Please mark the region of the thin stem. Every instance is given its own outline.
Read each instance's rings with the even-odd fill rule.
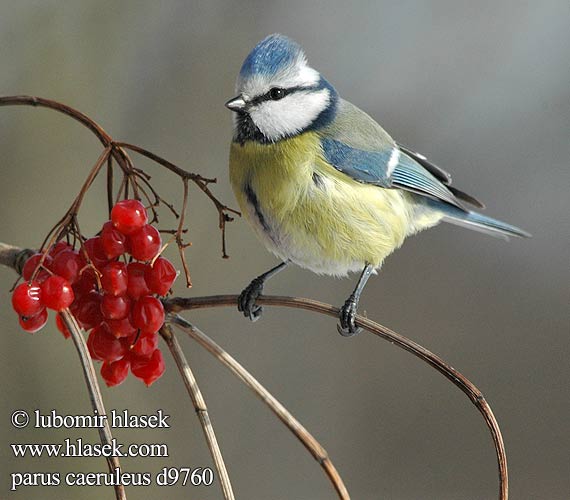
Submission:
[[[358,315],[355,321],[356,325],[379,337],[384,339],[411,353],[437,370],[468,396],[471,401],[482,415],[491,434],[495,448],[498,463],[499,481],[499,500],[508,500],[508,473],[506,453],[504,443],[498,423],[490,407],[480,390],[462,374],[433,353],[420,345],[380,324]],[[215,307],[236,306],[238,295],[219,295],[218,296],[166,299],[164,303],[166,312],[174,313],[186,310]],[[259,305],[281,306],[308,310],[338,318],[339,311],[337,307],[314,300],[296,297],[270,296],[261,296],[256,300]]]
[[[68,309],[61,312],[65,324],[70,333],[79,356],[93,410],[101,416],[106,415],[106,412],[93,364],[80,328],[75,319]],[[104,419],[104,426],[99,428],[99,433],[101,444],[112,446],[113,438],[109,424],[108,419]],[[118,457],[110,456],[106,458],[110,472],[113,473],[116,469],[120,469],[120,463]],[[126,500],[126,493],[123,485],[117,483],[114,487],[117,500]]]
[[[164,325],[161,330],[160,333],[167,344],[178,368],[191,399],[206,439],[206,441],[218,473],[223,494],[225,500],[235,500],[229,476],[221,452],[208,412],[206,404],[193,373],[173,331],[168,325]]]
[[[215,183],[216,179],[205,178],[199,175],[187,171],[179,167],[165,159],[139,146],[124,142],[115,142],[114,145],[120,148],[128,149],[148,158],[168,169],[180,177],[190,179],[194,181],[202,181],[206,183]]]
[[[106,179],[107,183],[107,195],[108,213],[109,219],[111,216],[111,212],[113,205],[113,186],[114,184],[113,173],[112,156],[109,155],[107,158],[107,175]]]
[[[341,477],[325,450],[320,444],[298,420],[234,358],[198,328],[177,314],[172,314],[166,320],[187,334],[203,347],[227,368],[240,380],[252,390],[289,429],[301,442],[322,467],[327,475],[341,500],[349,500],[350,497]]]
[[[189,244],[184,244],[182,238],[184,227],[185,214],[186,212],[188,201],[188,178],[183,178],[183,204],[178,226],[175,235],[175,237],[179,251],[180,258],[183,266],[187,289],[192,287],[191,277],[184,250]]]
[[[114,146],[118,148],[124,148],[135,152],[152,160],[166,168],[180,177],[185,181],[190,180],[194,182],[212,202],[215,206],[218,213],[218,224],[222,234],[222,258],[229,258],[226,248],[226,223],[233,220],[229,213],[241,216],[240,212],[229,207],[221,203],[215,196],[208,187],[208,184],[216,182],[216,179],[209,179],[182,169],[163,158],[145,149],[135,145],[123,142],[115,142]],[[182,258],[183,266],[186,259]]]
[[[110,147],[106,147],[101,154],[97,160],[95,164],[91,170],[71,208],[69,213],[76,216],[84,197],[87,192],[103,166],[107,161],[110,157],[112,151]]]

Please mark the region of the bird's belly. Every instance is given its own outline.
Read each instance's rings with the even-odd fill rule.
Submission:
[[[399,192],[387,192],[381,188],[357,186],[355,190],[348,193],[339,186],[327,188],[334,190],[333,194],[320,193],[311,188],[305,196],[300,198],[295,208],[285,217],[274,218],[269,215],[270,223],[275,229],[275,234],[269,237],[273,240],[267,245],[277,254],[315,272],[340,276],[353,271],[360,271],[367,262],[376,268],[380,266],[385,257],[402,244],[407,234],[408,216],[406,207]],[[322,181],[326,185],[331,181]]]
[[[245,168],[243,163],[236,164],[233,153],[230,164],[230,176],[235,194],[243,214],[267,248],[283,260],[288,260],[318,273],[342,276],[349,272],[361,270],[367,262],[378,268],[386,256],[401,245],[406,236],[419,230],[414,224],[415,205],[412,196],[399,190],[382,188],[356,182],[316,157],[298,158],[291,169],[288,162],[264,163],[257,154],[253,164]]]

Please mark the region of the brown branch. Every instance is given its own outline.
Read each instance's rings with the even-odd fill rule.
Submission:
[[[185,217],[188,201],[188,178],[183,178],[183,204],[178,226],[175,234],[175,238],[178,246],[180,259],[182,263],[186,281],[187,288],[191,288],[192,286],[191,278],[188,265],[186,259],[184,249],[190,244],[184,244],[183,240],[184,224]]]
[[[294,416],[237,361],[221,347],[195,326],[176,314],[170,314],[166,320],[186,333],[203,347],[235,375],[239,379],[252,390],[289,429],[301,442],[322,467],[327,475],[341,500],[350,500],[349,494],[340,475],[325,450],[320,444]]]
[[[3,243],[0,243],[0,265],[2,265],[13,269],[20,275],[22,272],[23,267],[28,258],[36,252],[30,249],[24,249]]]
[[[381,325],[361,316],[357,316],[355,324],[411,353],[434,368],[447,378],[462,391],[466,394],[482,415],[491,433],[497,455],[499,478],[499,500],[508,500],[508,473],[506,453],[503,440],[499,426],[491,409],[480,390],[463,375],[429,350]],[[235,306],[237,302],[237,295],[221,295],[205,297],[183,298],[177,297],[164,300],[165,310],[170,313],[174,313],[186,310],[215,307]],[[309,299],[294,297],[262,296],[257,299],[260,305],[280,306],[303,309],[328,315],[337,318],[339,313],[339,309],[331,305]],[[0,264],[16,269],[21,273],[21,267],[32,250],[21,250],[13,246],[0,243]]]
[[[19,105],[26,105],[36,107],[41,107],[59,112],[72,118],[77,121],[90,130],[105,147],[109,147],[113,142],[112,138],[99,124],[83,113],[72,107],[56,101],[44,98],[33,96],[22,95],[18,96],[6,96],[0,97],[0,106]],[[113,148],[112,154],[123,170],[128,171],[129,167],[132,163],[125,151],[119,148]]]
[[[0,106],[17,105],[30,105],[36,107],[42,107],[54,110],[64,114],[79,122],[93,132],[95,135],[104,146],[108,146],[112,142],[112,138],[106,133],[104,129],[86,115],[71,107],[56,101],[39,97],[22,95],[20,96],[10,96],[0,97]]]
[[[207,183],[215,183],[216,179],[205,178],[199,175],[187,171],[179,167],[165,159],[139,146],[124,142],[114,142],[114,146],[121,148],[128,149],[144,156],[161,165],[182,178],[187,178],[194,181],[194,182],[199,181]]]
[[[465,394],[477,408],[482,415],[492,436],[497,458],[499,477],[499,500],[508,500],[508,475],[506,451],[500,429],[492,410],[479,389],[463,375],[429,350],[399,334],[381,325],[359,315],[356,319],[356,325],[379,337],[384,339],[411,353],[434,368],[447,378]],[[220,295],[216,296],[187,298],[171,298],[164,301],[165,311],[172,313],[188,310],[214,307],[237,306],[237,295]],[[339,314],[339,309],[331,305],[308,299],[296,297],[268,296],[260,296],[257,301],[260,305],[281,306],[308,310],[337,318]]]
[[[225,500],[235,500],[230,479],[221,452],[208,412],[206,404],[193,373],[179,344],[170,326],[166,323],[161,329],[160,334],[167,344],[178,368],[191,399],[206,439],[206,441],[218,473],[223,494]]]
[[[113,176],[113,172],[112,157],[108,155],[107,162],[107,174],[106,179],[108,214],[109,220],[111,216],[111,211],[114,204],[113,201],[113,187],[114,183]]]

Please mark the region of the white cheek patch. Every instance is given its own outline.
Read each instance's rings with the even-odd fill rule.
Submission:
[[[266,101],[260,104],[250,111],[250,115],[254,123],[267,138],[276,141],[284,137],[298,133],[310,125],[328,105],[330,100],[329,90],[323,89],[319,91],[300,91],[293,93],[278,101]]]

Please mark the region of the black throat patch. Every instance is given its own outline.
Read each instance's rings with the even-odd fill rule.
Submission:
[[[243,146],[246,141],[255,141],[264,144],[268,144],[272,142],[263,134],[255,124],[249,114],[245,112],[238,112],[234,138],[234,142],[236,142]]]

